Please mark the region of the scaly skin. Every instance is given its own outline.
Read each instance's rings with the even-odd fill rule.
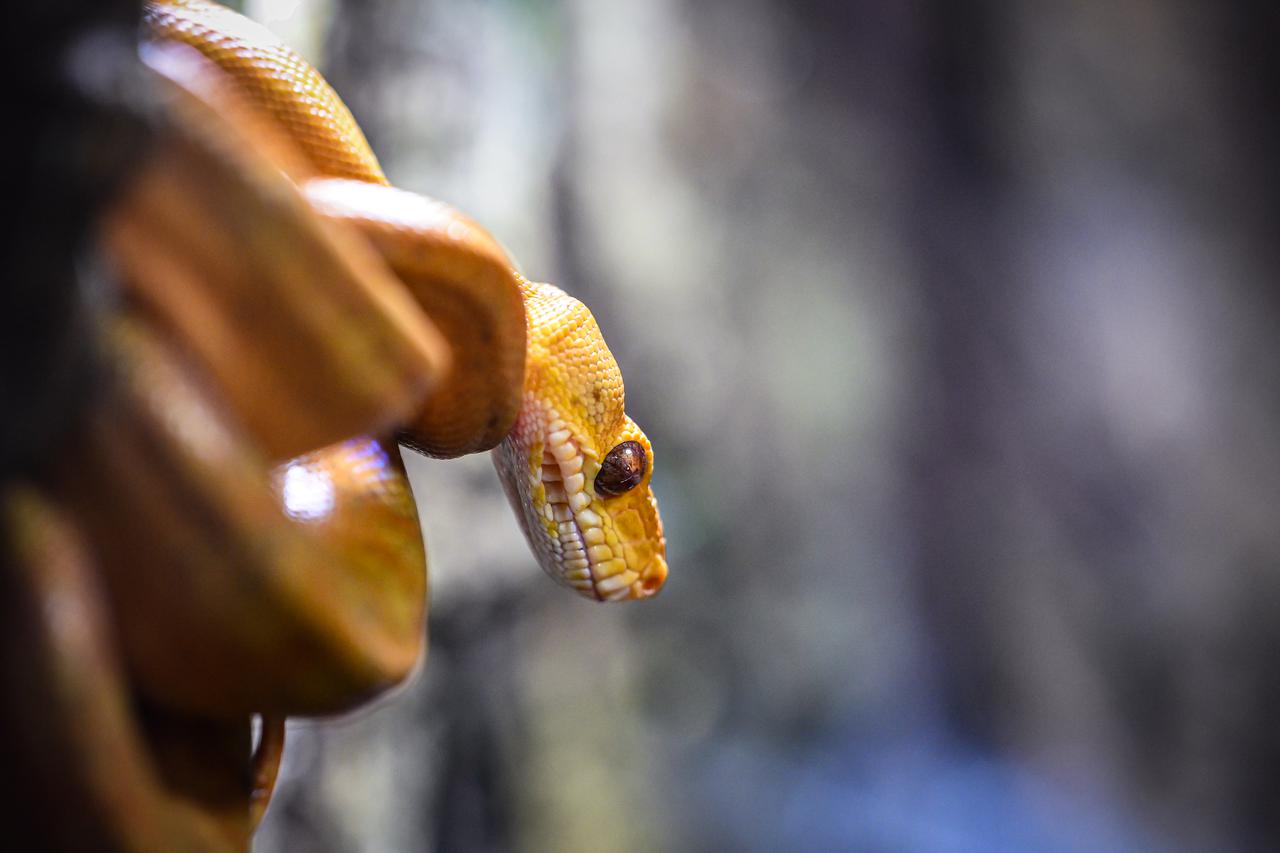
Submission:
[[[656,502],[651,489],[653,451],[649,440],[624,411],[624,386],[618,366],[604,342],[596,322],[586,306],[554,286],[520,280],[529,325],[524,398],[515,426],[493,455],[505,489],[539,563],[554,579],[598,601],[643,598],[655,594],[666,579],[665,540]],[[607,453],[627,440],[640,443],[649,460],[639,484],[619,496],[600,495],[595,482]]]
[[[556,287],[526,281],[484,229],[446,206],[391,188],[350,111],[317,71],[260,26],[219,5],[201,0],[167,0],[147,5],[147,24],[157,37],[195,47],[236,82],[245,95],[284,129],[308,161],[305,169],[290,171],[319,213],[354,226],[369,238],[450,342],[454,355],[453,372],[404,432],[409,443],[436,456],[454,456],[494,447],[495,465],[538,562],[554,579],[595,600],[641,599],[656,594],[666,579],[665,540],[652,488],[653,452],[647,437],[625,413],[622,376],[588,308]],[[631,440],[643,447],[645,463],[634,486],[616,495],[598,487],[597,477],[609,452]],[[345,464],[340,455],[311,464]]]

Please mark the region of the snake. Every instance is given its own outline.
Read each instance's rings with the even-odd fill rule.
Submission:
[[[27,680],[46,728],[76,748],[45,755],[34,738],[42,773],[85,799],[67,828],[130,849],[223,849],[255,828],[269,802],[284,748],[285,716],[342,713],[404,680],[422,658],[427,594],[425,554],[418,514],[395,441],[440,459],[488,451],[535,560],[553,580],[596,602],[652,598],[667,579],[666,542],[653,488],[654,449],[627,411],[622,375],[589,308],[559,288],[527,279],[484,227],[442,202],[392,186],[347,106],[317,71],[263,27],[209,0],[152,0],[144,5],[138,75],[111,76],[98,62],[71,63],[76,86],[98,105],[152,122],[148,149],[97,221],[96,245],[83,274],[111,295],[92,311],[105,382],[91,390],[58,455],[41,464],[38,481],[0,493],[0,533],[21,571],[8,575],[27,620],[6,625],[41,677]],[[191,744],[182,737],[161,749],[138,704],[216,734],[209,767],[195,767],[184,751],[176,777],[160,758]],[[244,779],[240,746],[248,713],[261,715],[262,731]],[[248,812],[224,808],[217,778],[246,785]]]
[[[193,47],[284,132],[306,161],[293,174],[315,212],[364,234],[404,283],[449,344],[453,367],[423,408],[399,429],[400,441],[429,455],[446,458],[490,450],[504,490],[537,563],[553,580],[593,600],[647,599],[661,590],[668,573],[665,535],[652,485],[654,454],[650,440],[626,411],[623,377],[592,313],[583,303],[553,285],[531,281],[516,270],[499,243],[478,224],[441,202],[392,187],[349,109],[320,73],[267,29],[221,5],[203,0],[165,0],[144,5],[144,22],[152,39]],[[256,826],[273,789],[283,741],[282,717],[264,716],[263,739],[256,756],[251,816]],[[290,474],[362,488],[364,470],[351,470],[359,453],[316,453],[283,467],[286,497]],[[476,264],[510,275],[475,275]]]
[[[434,457],[449,458],[490,449],[501,483],[537,563],[553,580],[592,600],[648,599],[662,588],[668,572],[665,535],[652,485],[655,457],[650,439],[626,413],[622,374],[588,306],[555,286],[525,279],[488,231],[446,204],[392,186],[350,110],[320,73],[268,29],[226,7],[206,0],[157,0],[144,5],[144,23],[152,39],[194,47],[287,135],[306,161],[295,176],[310,205],[328,220],[341,222],[364,234],[400,277],[452,348],[452,369],[421,410],[399,429],[400,442]],[[467,276],[466,263],[496,262],[509,276]],[[316,464],[346,464],[347,455]]]

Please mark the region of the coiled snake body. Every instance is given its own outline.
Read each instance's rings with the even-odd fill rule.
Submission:
[[[219,5],[201,0],[169,0],[147,4],[146,22],[155,39],[192,46],[235,83],[239,92],[275,122],[301,153],[303,162],[280,160],[315,211],[364,233],[449,343],[452,366],[421,411],[401,426],[401,440],[434,456],[449,457],[492,448],[497,470],[538,562],[553,579],[595,600],[649,598],[661,588],[667,573],[662,525],[651,487],[654,456],[649,440],[624,411],[624,389],[620,372],[588,308],[556,287],[530,282],[515,272],[502,249],[481,227],[443,204],[391,187],[350,112],[320,74],[265,29]],[[313,467],[351,466],[351,453],[315,456],[305,463]],[[360,471],[327,471],[329,481],[362,488]]]

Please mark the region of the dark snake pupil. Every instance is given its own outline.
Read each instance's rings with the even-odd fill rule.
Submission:
[[[594,482],[597,493],[608,496],[616,496],[631,490],[640,483],[645,474],[647,466],[647,455],[643,446],[635,441],[625,441],[613,448],[605,458]]]

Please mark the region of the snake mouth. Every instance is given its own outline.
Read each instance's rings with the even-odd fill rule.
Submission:
[[[563,428],[548,432],[543,450],[540,482],[545,495],[544,514],[547,532],[552,541],[553,560],[560,580],[583,595],[601,601],[648,597],[656,592],[665,576],[665,566],[644,572],[628,563],[626,549],[600,500],[594,493],[584,471],[587,456],[596,457],[575,440],[570,430]]]
[[[582,477],[583,454],[574,448],[570,439],[559,446],[574,450],[575,454],[563,454],[565,458],[558,458],[550,447],[544,450],[541,481],[546,497],[544,513],[554,525],[554,531],[547,529],[553,540],[552,550],[559,578],[581,594],[599,600],[627,597],[629,582],[624,559],[612,555],[603,528],[603,519],[591,507],[591,500],[584,487],[571,491]]]

